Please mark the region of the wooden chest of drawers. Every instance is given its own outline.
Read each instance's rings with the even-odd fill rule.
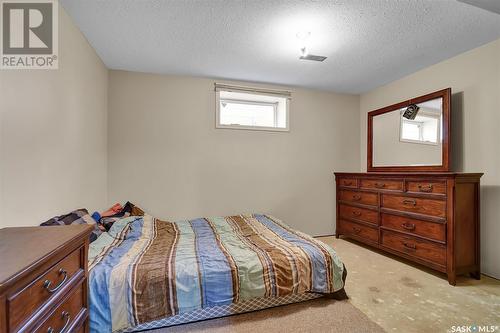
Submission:
[[[449,283],[455,285],[457,275],[470,273],[472,277],[480,279],[479,187],[482,174],[448,173],[336,173],[337,208],[336,237],[343,236],[348,237],[432,268],[447,274]]]
[[[0,332],[38,332],[49,333],[88,332],[87,279],[87,257],[89,236],[93,226],[85,225],[71,225],[65,226],[11,228],[0,229]]]

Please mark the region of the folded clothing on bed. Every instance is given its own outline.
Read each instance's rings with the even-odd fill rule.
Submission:
[[[69,213],[53,217],[45,222],[41,223],[40,226],[55,226],[77,224],[88,224],[94,226],[94,230],[90,236],[90,242],[95,241],[102,233],[102,232],[110,229],[114,222],[124,217],[131,216],[143,216],[144,212],[142,209],[128,201],[123,207],[119,202],[106,211],[100,214],[98,212],[94,212],[91,217],[87,209],[83,208],[75,210]]]
[[[330,294],[343,293],[344,281],[344,267],[334,250],[325,244],[291,228],[277,219],[267,215],[245,215],[226,217],[202,218],[188,221],[164,222],[146,215],[142,217],[128,217],[115,222],[108,233],[103,233],[96,242],[91,244],[89,254],[89,280],[90,326],[92,332],[111,332],[133,327],[139,324],[208,307],[228,304],[259,297],[274,297],[311,292]]]
[[[102,232],[97,223],[89,214],[87,209],[78,209],[66,214],[54,217],[45,222],[41,223],[40,226],[55,226],[77,224],[86,224],[93,225],[94,229],[90,236],[90,242],[95,241]]]
[[[101,213],[95,212],[91,215],[108,231],[110,229],[114,222],[122,218],[130,216],[143,216],[144,212],[142,209],[128,201],[123,207],[120,203],[117,203],[111,207],[107,210]]]

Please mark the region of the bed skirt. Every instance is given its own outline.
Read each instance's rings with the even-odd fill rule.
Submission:
[[[344,288],[334,293],[328,294],[315,293],[293,294],[285,296],[269,298],[263,297],[251,299],[227,305],[217,306],[196,310],[173,316],[145,323],[140,324],[134,327],[119,331],[119,333],[131,332],[135,332],[160,328],[217,318],[259,310],[306,301],[323,297],[339,300],[349,299]],[[342,278],[344,285],[347,277],[347,270],[344,264]]]
[[[119,332],[134,332],[172,326],[204,320],[222,317],[254,311],[273,307],[277,306],[290,304],[319,298],[324,296],[323,294],[313,293],[307,293],[305,294],[294,294],[285,296],[270,298],[256,298],[227,305],[217,306],[206,308],[185,313],[141,324],[132,328],[127,329]]]

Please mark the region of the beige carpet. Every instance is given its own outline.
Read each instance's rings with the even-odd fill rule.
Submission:
[[[154,330],[147,332],[162,333],[205,332],[214,333],[243,333],[250,332],[255,333],[278,332],[288,333],[305,332],[318,332],[381,333],[385,331],[347,301],[338,301],[323,298],[305,302],[282,306],[264,310],[194,323]]]
[[[456,286],[449,286],[445,275],[387,254],[372,249],[355,242],[331,237],[325,237],[320,240],[332,245],[346,265],[348,272],[346,283],[346,290],[350,298],[349,302],[388,332],[420,333],[424,332],[451,333],[453,325],[466,326],[472,325],[491,326],[500,326],[500,280],[496,280],[483,275],[480,281],[464,276],[458,277]],[[500,333],[498,327],[495,332]]]

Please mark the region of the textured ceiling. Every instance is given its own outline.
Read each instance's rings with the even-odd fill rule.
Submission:
[[[498,0],[457,0],[459,1],[470,4],[471,5],[500,14],[500,1]]]
[[[500,38],[500,15],[454,0],[347,0],[343,1],[247,0],[243,1],[225,0],[199,1],[193,0],[158,1],[148,0],[59,0],[109,68],[135,71],[200,76],[280,84],[351,93],[365,92],[433,64],[496,39]],[[308,41],[310,53],[329,57],[323,63],[298,60],[301,43],[296,36],[298,31],[311,31]]]

